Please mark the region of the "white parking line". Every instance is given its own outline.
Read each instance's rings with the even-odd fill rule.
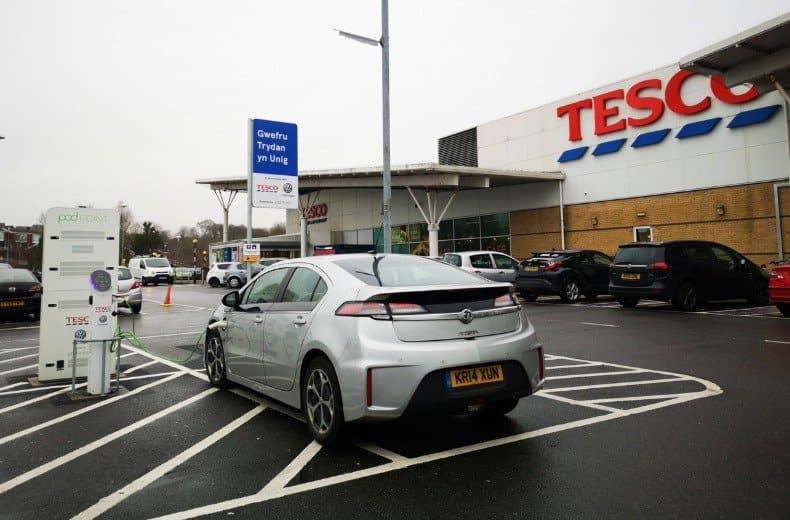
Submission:
[[[553,366],[546,366],[545,369],[547,370],[566,369],[582,367],[605,366],[601,363],[582,363],[580,364],[565,365]]]
[[[545,393],[554,393],[603,388],[610,388],[641,385],[654,384],[669,382],[678,382],[687,381],[687,379],[675,377],[677,378],[671,378],[651,380],[641,381],[625,382],[605,384],[568,387],[554,389],[542,390]]]
[[[29,384],[29,383],[25,381],[26,382],[20,382],[0,387],[0,390],[3,390],[13,388],[20,386]]]
[[[69,384],[67,385],[44,386],[38,387],[34,387],[22,390],[18,390],[5,392],[0,392],[0,397],[10,395],[15,395],[27,393],[32,393],[50,390],[68,387],[72,386]],[[26,384],[25,382],[21,384]]]
[[[125,374],[129,374],[134,372],[138,370],[158,363],[158,361],[154,360],[147,362],[140,365],[138,365],[131,367],[123,372]]]
[[[597,377],[618,375],[633,374],[644,373],[649,371],[640,369],[641,370],[631,370],[621,371],[605,372],[585,374],[578,374],[546,377],[547,380],[554,380],[567,379],[578,378]]]
[[[790,344],[790,341],[771,340],[766,339],[763,341],[767,343],[784,344]]]
[[[359,448],[363,449],[383,458],[387,459],[391,461],[400,461],[407,460],[407,458],[401,455],[374,444],[362,442],[356,443]]]
[[[4,364],[9,363],[23,359],[27,359],[29,358],[36,357],[40,354],[37,353],[35,354],[31,354],[14,358],[0,360],[0,365]]]
[[[9,370],[0,372],[0,375],[4,375],[16,372],[33,368],[37,368],[38,364],[32,364],[34,365],[29,365]]]
[[[619,325],[601,323],[587,322],[580,322],[581,324],[593,326],[606,327],[615,328],[619,328]]]
[[[310,444],[303,449],[296,457],[259,492],[259,495],[282,490],[304,467],[321,450],[322,446],[314,440]]]
[[[115,492],[101,499],[97,503],[73,517],[75,519],[91,519],[96,518],[112,508],[133,494],[149,485],[191,458],[203,451],[228,435],[258,415],[267,408],[263,405],[259,405],[189,448],[175,457],[162,464]]]
[[[10,353],[18,351],[34,349],[38,349],[40,347],[38,346],[35,346],[31,347],[22,347],[7,349],[0,349],[0,354],[3,354]]]
[[[620,409],[604,406],[587,401],[577,400],[571,399],[545,392],[542,390],[533,395],[545,398],[560,401],[568,404],[590,408],[611,413],[615,413],[621,411]]]
[[[97,408],[113,404],[121,400],[143,392],[143,391],[165,383],[182,376],[186,373],[181,371],[172,375],[135,389],[127,393],[116,396],[64,415],[39,424],[7,436],[0,438],[0,445],[2,445],[24,436],[89,412]]]
[[[623,402],[647,400],[674,399],[684,395],[683,393],[679,394],[667,394],[659,395],[641,396],[619,397],[599,399],[583,401],[582,402],[590,404],[609,403]]]
[[[105,436],[69,453],[0,484],[0,495],[16,487],[40,476],[107,444],[187,406],[217,391],[219,388],[210,388],[192,397],[178,403]],[[183,375],[179,373],[175,377]]]

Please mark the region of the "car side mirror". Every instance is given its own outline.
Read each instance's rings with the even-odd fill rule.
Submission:
[[[233,308],[238,308],[240,303],[240,295],[239,291],[233,291],[228,293],[222,298],[222,302],[225,306]]]

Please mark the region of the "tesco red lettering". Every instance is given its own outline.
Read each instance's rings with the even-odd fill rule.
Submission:
[[[623,130],[628,126],[639,127],[654,123],[663,115],[665,108],[680,115],[692,115],[707,110],[711,105],[711,96],[705,95],[701,99],[691,100],[683,97],[683,84],[696,73],[681,69],[671,77],[663,88],[663,97],[661,96],[662,80],[655,78],[642,80],[630,86],[627,91],[620,89],[605,92],[592,97],[557,107],[556,112],[558,118],[568,117],[568,137],[570,141],[578,141],[582,139],[581,117],[583,110],[592,109],[595,135],[602,135]],[[757,89],[753,84],[744,92],[737,94],[727,87],[721,76],[710,76],[710,91],[717,100],[730,104],[739,104],[747,102],[759,96]],[[636,115],[618,118],[621,109],[616,100],[624,100],[627,107],[640,112]],[[656,94],[650,95],[650,90],[654,90]]]
[[[310,219],[324,217],[327,215],[328,209],[327,204],[323,203],[321,204],[313,205],[308,209],[307,218]]]

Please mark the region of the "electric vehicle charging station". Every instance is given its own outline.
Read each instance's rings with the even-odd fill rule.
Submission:
[[[40,382],[70,378],[73,370],[76,377],[86,377],[91,372],[89,387],[95,384],[100,388],[109,388],[109,377],[113,363],[105,362],[106,378],[89,358],[94,357],[101,366],[101,356],[111,359],[108,349],[112,338],[118,324],[112,295],[117,285],[117,268],[119,245],[120,216],[116,209],[54,207],[45,212],[42,281],[43,285],[39,349],[38,376]],[[78,345],[73,359],[74,339],[92,341]]]

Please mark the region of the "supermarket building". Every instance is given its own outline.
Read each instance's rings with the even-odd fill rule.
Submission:
[[[437,163],[392,167],[392,251],[400,253],[428,254],[430,229],[437,229],[438,252],[492,248],[522,259],[543,248],[593,248],[612,255],[622,242],[686,238],[711,239],[728,245],[761,264],[790,253],[790,159],[787,87],[790,83],[790,13],[685,58],[675,64],[474,127],[439,139]],[[309,253],[371,245],[381,250],[381,172],[379,168],[299,172],[300,209],[286,212],[287,235],[257,240],[265,251],[277,251],[276,256],[298,256],[301,221],[308,225]],[[246,191],[246,178],[197,180],[217,191]],[[238,243],[215,244],[213,259],[236,257]]]

